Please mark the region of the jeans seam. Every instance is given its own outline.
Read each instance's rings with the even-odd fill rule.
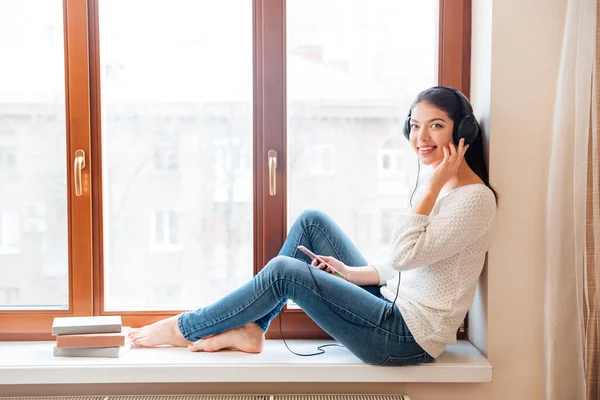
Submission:
[[[294,283],[307,289],[315,294],[320,295],[309,287],[306,286],[301,283],[289,278],[278,278],[263,290],[260,294],[244,307],[232,313],[215,322],[221,322],[233,317],[241,312],[253,304],[272,287],[276,283],[281,280],[286,280]],[[405,338],[412,337],[412,335],[408,336],[404,336],[396,334],[371,323],[371,322],[366,320],[341,306],[338,305],[332,302],[321,295],[322,299],[346,312],[360,320],[368,324],[372,325],[372,327],[393,336],[400,338]],[[208,326],[213,325],[215,320],[210,324],[206,324],[199,328],[193,327],[192,331],[189,335],[191,336],[198,331],[207,327]]]
[[[340,258],[339,252],[334,245],[332,241],[327,234],[325,230],[318,225],[314,223],[311,223],[302,228],[302,230],[301,234],[300,234],[295,247],[293,255],[294,259],[297,252],[297,248],[298,246],[305,234],[305,231],[310,227],[315,227],[320,230],[333,250],[337,259],[343,262]]]
[[[311,288],[289,278],[279,278],[282,280],[287,280],[292,282],[307,289],[315,294],[320,295],[321,299],[326,301],[330,304],[344,311],[367,324],[371,325],[371,327],[379,330],[393,336],[400,338],[406,338],[413,337],[413,335],[403,336],[387,330],[378,325],[374,324],[367,320],[359,316],[347,309],[331,301],[315,291]]]
[[[423,350],[423,352],[415,355],[409,356],[389,356],[385,358],[385,360],[380,365],[384,366],[391,360],[395,360],[402,361],[405,363],[410,360],[418,358],[423,358],[422,364],[426,362],[425,360],[429,360],[427,362],[431,362],[434,358],[430,356],[427,352]]]

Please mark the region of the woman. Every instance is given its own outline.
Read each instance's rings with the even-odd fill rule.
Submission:
[[[421,187],[412,208],[398,216],[392,235],[390,257],[382,265],[370,265],[351,241],[327,215],[317,211],[306,211],[295,221],[279,254],[249,282],[214,304],[164,320],[129,333],[136,346],[154,346],[164,344],[187,346],[192,351],[215,351],[229,347],[254,354],[262,351],[265,331],[289,298],[293,300],[322,328],[364,362],[379,365],[413,365],[431,361],[442,353],[447,344],[455,342],[457,330],[470,307],[489,244],[496,208],[496,193],[490,186],[484,161],[481,133],[468,100],[459,92],[447,87],[433,87],[420,93],[412,106],[406,122],[405,133],[422,164],[430,166],[433,170]],[[301,244],[324,259],[331,267],[314,261],[308,266],[309,258],[297,249]],[[336,270],[348,279],[343,279],[334,274]]]

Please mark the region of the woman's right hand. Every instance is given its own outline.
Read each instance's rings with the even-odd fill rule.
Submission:
[[[458,149],[452,141],[443,147],[444,157],[442,161],[434,170],[430,176],[429,181],[429,185],[432,190],[439,192],[449,180],[451,178],[456,174],[464,158],[465,154],[469,147],[469,145],[464,145],[464,138],[461,138],[459,144]]]
[[[331,267],[347,277],[350,268],[342,262],[333,257],[321,255],[318,256],[326,262],[329,266],[323,263],[321,263],[315,258],[311,263],[311,265],[323,270],[329,273],[333,274],[335,271]]]

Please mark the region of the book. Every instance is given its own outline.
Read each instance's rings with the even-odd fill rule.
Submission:
[[[116,347],[124,346],[128,340],[127,336],[129,327],[123,327],[120,333],[97,333],[83,334],[61,335],[57,335],[56,340],[56,348],[93,348]]]
[[[54,345],[54,357],[86,357],[109,358],[118,358],[131,349],[132,341],[128,341],[124,346],[116,347],[92,348],[59,348]]]
[[[119,333],[122,329],[122,323],[121,316],[94,316],[90,317],[60,317],[54,318],[52,328],[52,336],[61,335],[81,334],[94,333]]]

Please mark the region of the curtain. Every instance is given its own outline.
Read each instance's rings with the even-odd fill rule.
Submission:
[[[598,142],[596,88],[597,0],[568,0],[556,94],[548,173],[548,185],[546,207],[546,261],[544,317],[545,394],[547,400],[563,400],[567,399],[598,400],[598,394],[598,265],[597,252],[600,236]]]
[[[600,285],[600,259],[597,254],[600,249],[600,149],[599,144],[600,134],[598,130],[600,110],[598,100],[600,93],[600,85],[598,79],[600,52],[600,7],[596,7],[596,46],[594,70],[592,87],[591,112],[591,121],[589,125],[588,146],[586,216],[586,243],[584,281],[584,311],[585,349],[586,400],[600,399],[600,344],[599,329],[600,325],[599,314],[600,305],[598,289]]]

